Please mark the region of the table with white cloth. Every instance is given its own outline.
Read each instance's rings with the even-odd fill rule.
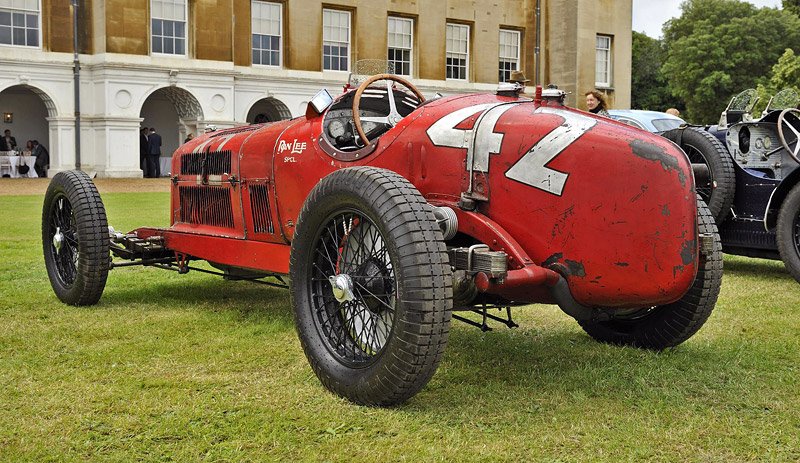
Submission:
[[[172,157],[159,157],[160,169],[160,174],[162,178],[168,176],[172,168]]]
[[[16,152],[12,151],[5,152],[0,152],[0,175],[9,174],[11,178],[39,178],[34,167],[36,161],[36,157],[31,155],[25,156],[18,156]],[[20,174],[19,167],[21,163],[28,166],[29,170],[26,174]]]

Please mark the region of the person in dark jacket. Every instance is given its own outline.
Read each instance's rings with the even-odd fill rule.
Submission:
[[[0,140],[0,151],[10,151],[14,150],[17,146],[17,142],[13,136],[11,136],[11,132],[8,128],[4,132],[4,136]]]
[[[143,127],[140,131],[140,168],[143,173],[143,177],[148,177],[147,161],[147,157],[149,153],[148,136],[148,127]]]
[[[160,165],[159,160],[161,153],[162,140],[159,134],[156,133],[155,128],[150,128],[148,139],[148,171],[150,178],[156,178],[160,177]]]
[[[49,153],[47,149],[36,140],[33,140],[32,143],[33,147],[32,151],[32,155],[36,157],[34,168],[39,178],[40,177],[47,177],[47,171],[49,168]]]
[[[600,92],[596,90],[592,90],[585,93],[587,107],[588,111],[599,116],[610,117],[610,116],[607,110],[608,109],[608,105],[604,95]]]

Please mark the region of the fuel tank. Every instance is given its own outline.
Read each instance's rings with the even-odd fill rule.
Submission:
[[[535,263],[564,275],[576,300],[584,305],[622,308],[669,303],[681,298],[691,285],[697,273],[697,212],[693,176],[688,158],[677,146],[662,137],[598,116],[557,105],[549,105],[489,95],[444,100],[426,105],[394,143],[405,161],[376,158],[374,164],[403,170],[426,197],[439,199],[474,198],[475,208],[510,234]]]

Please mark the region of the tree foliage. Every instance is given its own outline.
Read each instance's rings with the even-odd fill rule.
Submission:
[[[800,0],[782,0],[782,5],[783,9],[788,11],[796,15],[800,15]]]
[[[664,43],[667,53],[662,69],[671,93],[686,103],[686,117],[693,122],[704,123],[714,121],[732,96],[744,89],[757,86],[788,47],[800,50],[800,17],[788,11],[770,8],[757,8],[750,4],[739,0],[685,0],[681,6],[682,15],[668,22],[664,30]]]
[[[676,103],[676,99],[670,94],[666,81],[661,71],[661,67],[665,54],[661,41],[651,38],[644,34],[634,31],[632,46],[632,94],[631,107],[635,109],[665,110],[670,107],[676,107],[683,106]]]
[[[765,79],[757,85],[757,89],[760,100],[755,112],[759,112],[765,108],[772,96],[784,89],[792,89],[800,95],[800,57],[797,56],[792,49],[786,49],[784,53],[773,67],[769,79]]]

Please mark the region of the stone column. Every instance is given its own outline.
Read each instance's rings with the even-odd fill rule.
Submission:
[[[97,147],[96,159],[97,163],[98,176],[108,178],[141,178],[143,173],[140,167],[140,160],[139,155],[140,143],[139,136],[141,123],[143,119],[138,117],[113,117],[105,116],[97,119],[94,124],[94,130]]]
[[[70,116],[55,116],[46,118],[49,124],[49,139],[50,167],[48,171],[48,177],[52,177],[57,173],[63,171],[75,169],[75,118]]]

